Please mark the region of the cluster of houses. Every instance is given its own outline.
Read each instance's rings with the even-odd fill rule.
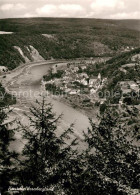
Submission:
[[[86,72],[87,66],[84,64],[79,67],[78,65],[74,64],[68,64],[68,65],[65,71],[64,72],[63,77],[58,79],[58,78],[53,79],[46,82],[44,83],[47,84],[55,84],[55,86],[59,87],[61,90],[70,95],[74,95],[78,94],[83,93],[83,91],[87,94],[91,95],[95,93],[104,86],[104,85],[107,81],[107,78],[102,79],[101,76],[100,72],[97,77],[88,76],[88,75]],[[55,73],[57,72],[56,67],[54,67],[55,69]],[[79,71],[80,70],[82,71]]]
[[[124,97],[131,94],[132,94],[132,96],[134,91],[137,95],[138,94],[139,97],[140,93],[140,81],[124,80],[126,81],[122,81],[118,83],[120,87],[122,92],[122,96],[120,100],[120,104],[123,104]],[[120,70],[124,72],[126,75],[127,71],[125,68],[133,68],[136,72],[135,66],[138,65],[139,65],[140,61],[140,54],[136,54],[132,56],[131,59],[131,63],[129,64],[125,64],[121,66]]]
[[[122,81],[118,83],[121,89],[122,93],[123,93],[119,103],[122,104],[123,102],[123,98],[124,100],[125,95],[128,95],[132,93],[133,92],[137,93],[139,96],[140,88],[140,81],[135,81],[125,80],[127,81]]]

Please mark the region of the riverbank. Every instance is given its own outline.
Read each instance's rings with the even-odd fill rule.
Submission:
[[[15,118],[20,121],[21,121],[23,125],[28,125],[29,122],[27,118],[24,114],[25,112],[28,116],[29,114],[29,110],[32,105],[35,105],[36,99],[40,101],[41,101],[41,97],[40,95],[42,92],[41,85],[41,81],[43,77],[54,64],[58,64],[61,62],[59,61],[53,61],[55,60],[47,62],[47,61],[43,62],[39,62],[34,64],[29,64],[23,65],[14,70],[7,74],[5,78],[3,79],[2,77],[3,83],[3,84],[12,95],[14,94],[18,95],[17,102],[11,107],[13,111],[9,116],[9,121],[10,121]],[[81,140],[83,139],[83,131],[86,131],[89,126],[90,126],[88,118],[81,110],[75,109],[71,106],[61,101],[55,99],[55,100],[50,96],[46,96],[46,100],[47,102],[52,104],[54,113],[56,113],[56,116],[63,114],[62,121],[61,125],[58,130],[58,135],[59,135],[72,124],[74,123],[74,133],[75,137],[78,137],[80,141]],[[19,152],[21,151],[24,145],[22,137],[21,132],[20,132],[15,135],[15,140],[11,147],[11,149],[15,149]],[[80,148],[84,147],[81,142],[80,146]],[[29,95],[31,90],[31,96],[27,96]],[[33,95],[35,94],[36,96]]]
[[[68,106],[69,106],[85,115],[89,118],[94,120],[94,122],[98,122],[97,115],[98,117],[100,113],[99,112],[99,108],[95,106],[91,107],[81,107],[78,103],[78,102],[71,101],[66,97],[57,96],[56,98],[56,96],[52,98],[55,98],[53,99],[58,101],[62,103],[63,103]],[[72,98],[71,98],[71,99],[75,100]]]

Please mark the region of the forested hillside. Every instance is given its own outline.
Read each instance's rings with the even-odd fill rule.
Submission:
[[[0,65],[6,66],[10,69],[17,67],[21,63],[25,63],[25,59],[14,46],[18,46],[22,51],[24,55],[31,61],[33,61],[30,51],[29,47],[30,45],[34,47],[44,59],[59,58],[64,58],[68,59],[75,58],[87,57],[102,56],[113,56],[117,53],[133,49],[139,47],[139,32],[137,26],[140,21],[130,21],[132,20],[124,21],[105,20],[97,19],[78,19],[44,18],[33,18],[29,19],[6,19],[0,20],[0,31],[9,31],[14,33],[6,35],[0,34]],[[133,23],[134,28],[129,30]]]

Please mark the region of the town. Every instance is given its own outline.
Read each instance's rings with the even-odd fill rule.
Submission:
[[[100,73],[96,76],[91,76],[87,74],[87,67],[91,65],[85,61],[80,61],[82,62],[75,62],[67,63],[67,65],[63,68],[56,65],[50,70],[49,75],[44,76],[43,80],[42,81],[42,85],[47,89],[45,90],[50,91],[55,95],[63,96],[71,101],[74,100],[74,103],[81,104],[79,103],[84,102],[84,106],[90,106],[98,100],[102,102],[104,100],[99,98],[96,93],[103,88],[103,87],[107,82],[107,78],[102,78],[101,74]]]
[[[89,73],[88,71],[90,67],[92,68],[97,66],[101,63],[105,63],[105,61],[101,61],[93,63],[89,61],[83,60],[76,62],[77,61],[67,63],[62,67],[57,64],[52,67],[47,75],[44,76],[41,84],[42,84],[43,88],[60,99],[63,99],[63,102],[70,103],[73,107],[78,108],[78,107],[90,110],[95,109],[95,105],[100,105],[104,104],[108,100],[113,99],[114,93],[118,98],[117,102],[109,103],[113,105],[118,105],[120,106],[124,104],[131,105],[139,105],[140,101],[139,96],[140,85],[140,81],[136,79],[131,80],[131,75],[135,74],[135,77],[139,72],[139,54],[132,56],[130,61],[131,63],[123,65],[118,69],[118,74],[122,74],[122,78],[118,81],[116,85],[119,89],[119,91],[114,91],[112,97],[111,90],[108,89],[109,82],[112,82],[109,77],[110,76],[106,77],[99,72],[97,75]]]

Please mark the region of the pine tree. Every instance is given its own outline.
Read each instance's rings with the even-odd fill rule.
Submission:
[[[130,140],[128,130],[130,130],[127,125],[128,121],[124,123],[122,120],[122,114],[112,111],[112,109],[108,109],[101,117],[98,125],[94,124],[91,119],[91,128],[89,128],[87,133],[84,133],[85,141],[88,145],[88,150],[85,154],[85,161],[87,161],[87,165],[86,168],[89,175],[91,175],[90,179],[88,178],[85,183],[88,183],[89,187],[94,187],[93,183],[95,175],[99,174],[96,181],[98,184],[95,190],[97,194],[112,194],[110,195],[117,194],[133,194],[138,193],[139,179],[139,172],[140,168],[139,163],[139,158],[138,154],[139,148],[138,146],[134,145],[132,136]],[[93,172],[96,172],[96,174],[89,174]],[[97,193],[97,190],[101,190],[101,191]]]
[[[77,139],[72,140],[73,131],[73,124],[69,129],[65,130],[63,134],[59,136],[57,134],[59,122],[62,116],[56,117],[52,110],[52,104],[46,104],[44,98],[41,103],[39,102],[30,109],[31,114],[28,116],[29,120],[29,126],[23,126],[22,124],[20,128],[23,132],[23,137],[26,141],[23,152],[23,157],[21,165],[19,180],[19,186],[25,186],[47,188],[54,188],[54,192],[35,192],[23,193],[26,194],[66,194],[71,195],[75,194],[80,195],[98,195],[102,194],[107,195],[119,195],[134,194],[138,192],[139,178],[138,147],[133,145],[132,140],[127,139],[129,135],[126,123],[123,123],[120,115],[108,108],[105,113],[101,116],[98,124],[94,124],[90,119],[91,127],[84,135],[85,138],[83,143],[87,148],[81,153],[73,147],[77,147]],[[71,140],[71,144],[66,144],[67,140]]]
[[[7,191],[14,176],[14,172],[15,172],[14,166],[15,158],[17,158],[17,153],[13,151],[13,152],[9,150],[9,146],[12,141],[14,141],[14,129],[12,129],[10,128],[13,123],[13,121],[11,122],[6,122],[6,121],[8,118],[8,113],[4,110],[7,108],[0,108],[0,190],[1,194],[5,194]]]
[[[45,188],[56,187],[55,191],[59,192],[59,194],[67,188],[71,183],[71,179],[73,176],[72,168],[72,164],[77,161],[77,150],[73,148],[77,146],[77,139],[72,139],[71,135],[73,134],[73,124],[59,136],[57,135],[58,127],[60,120],[62,116],[56,117],[52,110],[52,105],[46,102],[43,97],[43,101],[39,102],[37,100],[37,104],[30,109],[30,115],[28,115],[29,121],[29,126],[24,126],[20,123],[20,128],[23,133],[23,139],[26,140],[26,143],[23,150],[23,154],[24,160],[22,160],[21,165],[19,184],[21,186],[28,186],[36,188],[38,187]],[[67,140],[72,140],[68,145]],[[35,192],[38,194],[40,192]],[[31,192],[28,194],[32,194]]]

